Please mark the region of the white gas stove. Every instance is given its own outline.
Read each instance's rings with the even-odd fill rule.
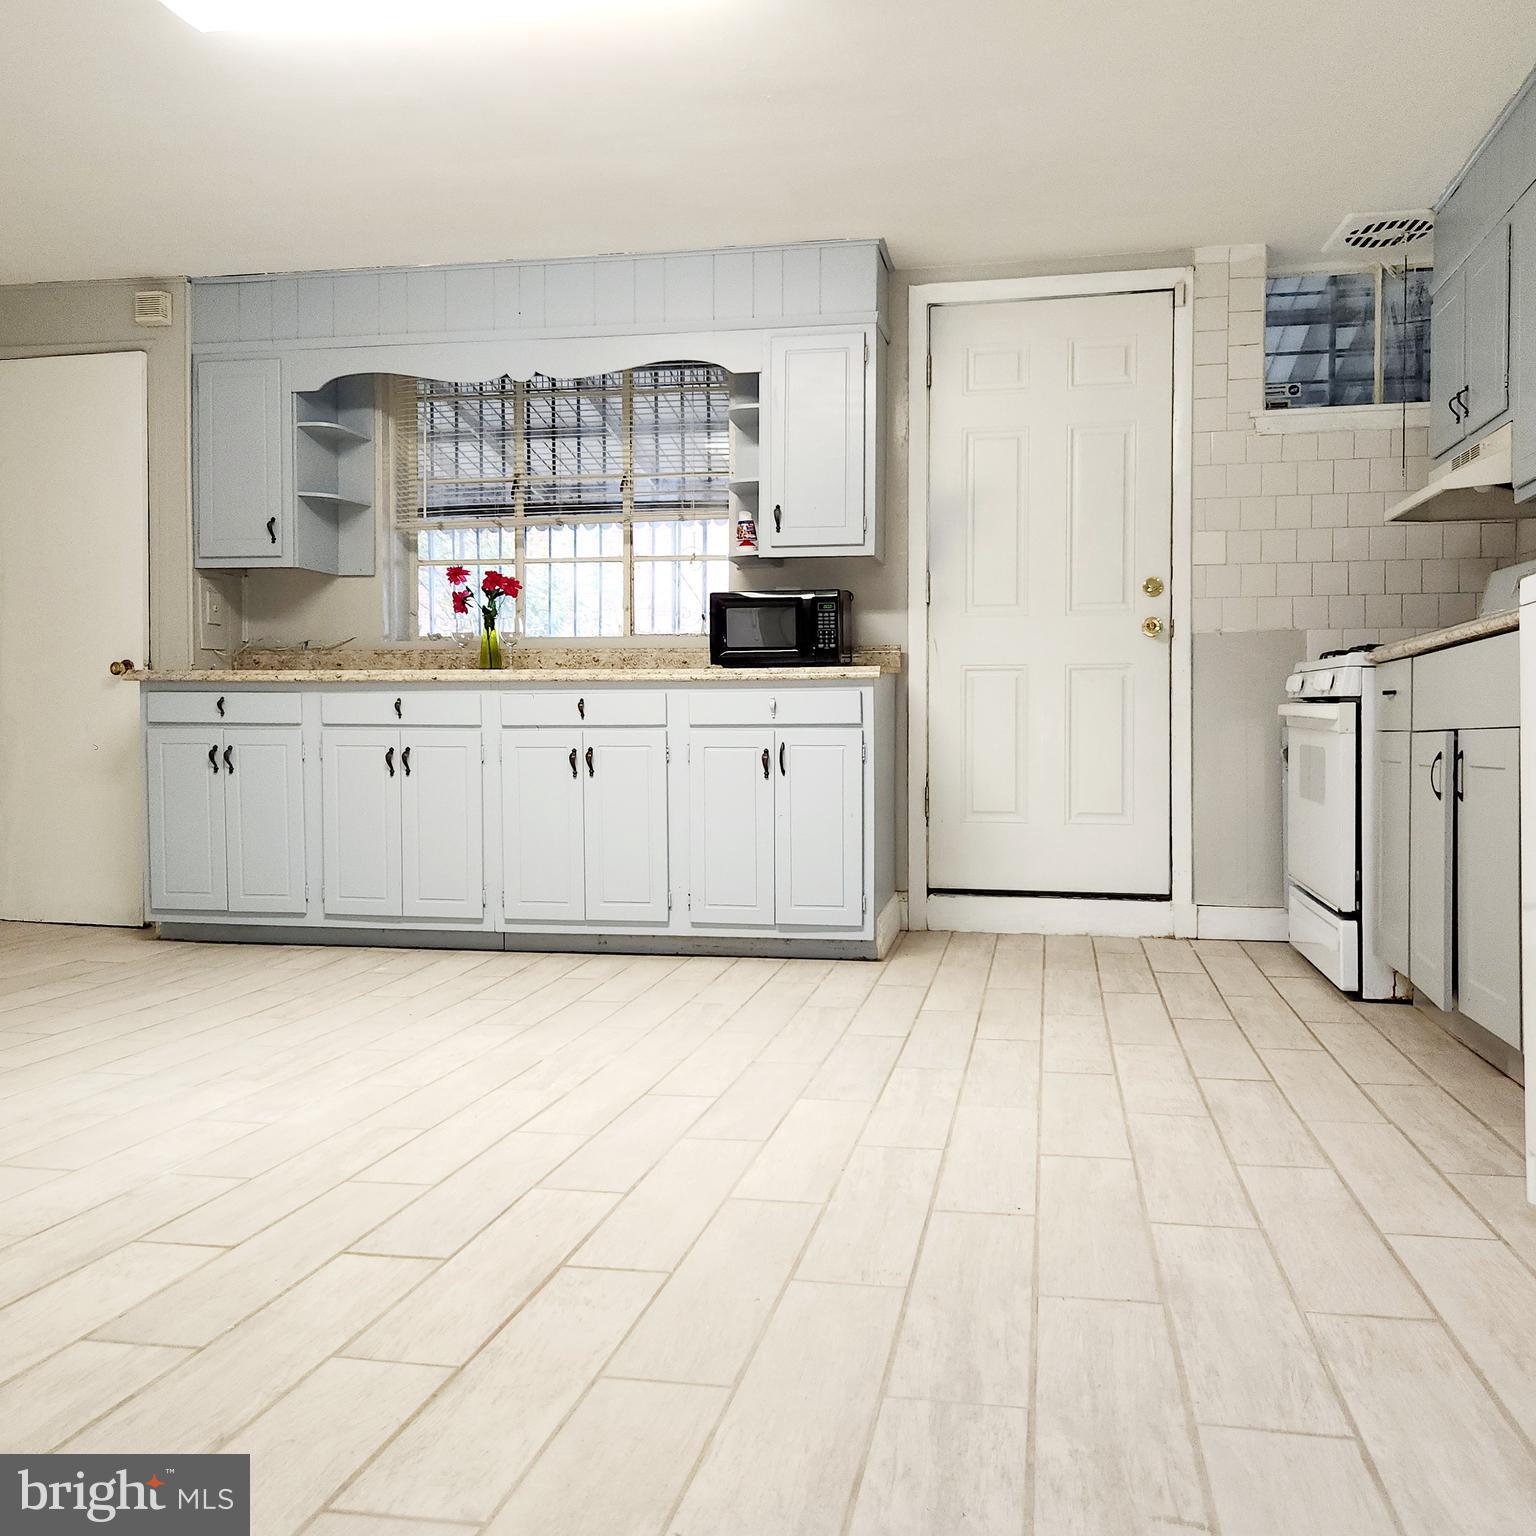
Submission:
[[[1388,1000],[1394,995],[1393,971],[1374,951],[1372,905],[1375,887],[1375,805],[1376,703],[1370,647],[1357,647],[1301,663],[1286,681],[1286,702],[1280,707],[1284,760],[1284,855],[1289,933],[1291,944],[1338,988],[1367,1000]]]

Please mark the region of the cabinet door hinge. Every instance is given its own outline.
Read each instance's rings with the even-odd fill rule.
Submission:
[[[1172,294],[1172,307],[1177,308],[1184,307],[1186,303],[1186,285],[1182,282],[1177,282],[1173,285]]]
[[[931,607],[931,597],[932,585],[931,570],[925,574],[925,604]]]
[[[868,898],[867,891],[861,894],[861,915],[867,915],[868,907]]]
[[[870,355],[870,341],[867,333],[863,339],[863,361],[867,367]]]
[[[671,752],[670,745],[667,745],[665,749],[666,756],[665,761],[670,765],[672,753]]]
[[[667,909],[670,915],[673,909],[673,894],[669,889],[668,894]]]
[[[867,762],[868,756],[868,752],[867,741],[861,741],[861,762]]]
[[[933,380],[933,360],[931,352],[926,355],[926,387],[931,388]]]
[[[930,787],[928,779],[925,778],[923,797],[923,805],[925,822],[930,819]]]

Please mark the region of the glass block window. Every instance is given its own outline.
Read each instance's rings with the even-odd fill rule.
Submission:
[[[1269,277],[1266,288],[1265,335],[1265,405],[1271,409],[1422,401],[1428,398],[1430,272],[1416,269],[1408,272],[1356,272]]]
[[[723,368],[684,361],[580,379],[498,380],[483,384],[414,381],[414,430],[399,433],[402,461],[396,465],[397,508],[416,552],[418,633],[424,636],[474,632],[476,614],[453,614],[445,572],[453,564],[468,566],[474,585],[492,567],[519,576],[524,588],[519,604],[523,632],[530,637],[573,638],[704,634],[709,595],[728,586],[729,390]]]

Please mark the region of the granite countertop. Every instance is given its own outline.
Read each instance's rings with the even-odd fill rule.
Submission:
[[[595,652],[589,648],[574,654],[512,651],[509,665],[497,671],[479,670],[469,652],[401,652],[268,652],[241,658],[224,669],[145,669],[124,675],[145,684],[170,683],[215,686],[242,684],[376,684],[448,683],[480,687],[509,687],[603,683],[667,685],[753,683],[864,682],[901,672],[903,659],[899,646],[859,649],[851,666],[740,668],[711,666],[705,653],[650,650]]]
[[[1449,627],[1378,647],[1371,655],[1372,662],[1378,664],[1422,654],[1517,629],[1519,625],[1519,608],[1480,617]]]

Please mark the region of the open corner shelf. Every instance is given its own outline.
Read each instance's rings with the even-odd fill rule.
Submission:
[[[366,443],[372,440],[368,435],[336,421],[320,420],[303,420],[296,423],[298,429],[319,438],[345,442]]]
[[[327,491],[301,491],[297,492],[301,499],[312,502],[318,502],[341,507],[364,508],[370,506],[369,502]]]

